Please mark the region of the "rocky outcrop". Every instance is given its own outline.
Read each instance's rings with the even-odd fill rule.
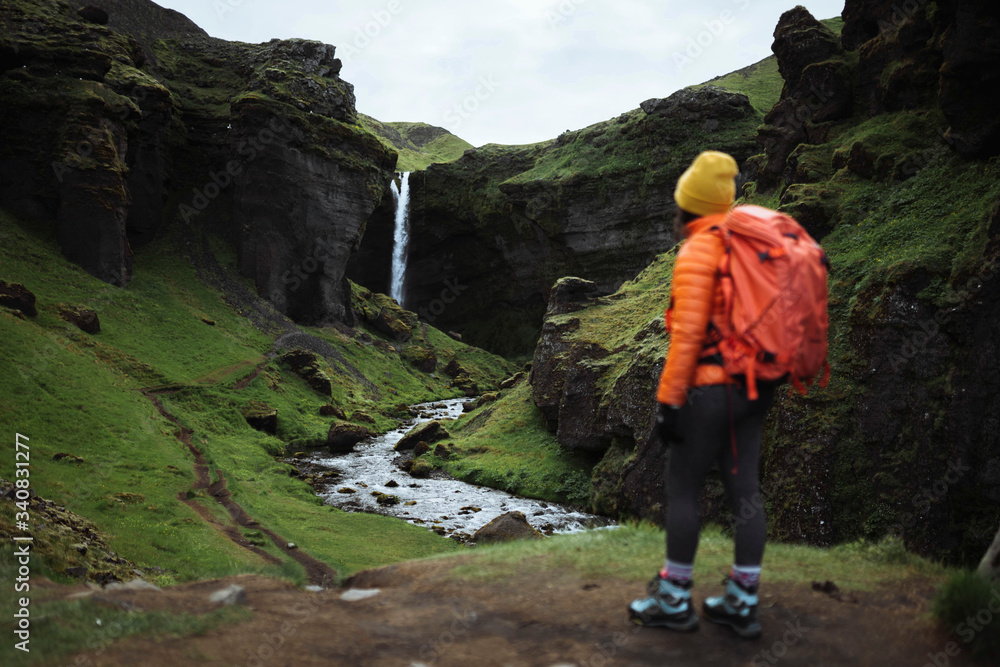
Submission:
[[[80,306],[64,306],[60,308],[60,317],[64,320],[73,324],[83,331],[90,334],[100,333],[101,329],[98,313],[92,309]]]
[[[118,555],[110,546],[111,538],[100,530],[94,522],[69,510],[64,506],[39,496],[31,488],[29,492],[32,523],[32,530],[47,537],[34,545],[34,556],[43,559],[51,570],[73,578],[94,582],[102,585],[133,579],[140,572],[135,563]],[[15,501],[20,500],[15,483],[0,478],[0,504],[6,504],[5,512],[16,510]],[[62,465],[70,464],[76,457],[68,455]],[[7,529],[13,531],[13,524],[4,522]],[[11,539],[5,531],[3,539]],[[153,571],[162,572],[159,568],[154,566]]]
[[[251,428],[273,435],[277,432],[278,420],[277,409],[261,401],[253,401],[244,407],[241,413],[245,420]]]
[[[323,368],[320,357],[315,353],[299,349],[295,349],[284,354],[279,358],[280,362],[289,366],[293,372],[303,379],[310,387],[321,395],[329,397],[332,391],[332,384],[329,376]]]
[[[414,449],[420,443],[425,443],[429,444],[434,443],[449,437],[449,433],[439,421],[433,420],[416,426],[404,435],[396,444],[394,448],[397,451],[406,451]]]
[[[358,250],[352,254],[347,266],[346,273],[349,279],[373,292],[384,294],[389,294],[391,290],[391,273],[395,226],[396,198],[388,188],[381,200],[366,221],[361,244]]]
[[[672,244],[673,188],[677,178],[700,150],[713,148],[730,152],[741,161],[756,151],[751,137],[761,119],[745,96],[709,88],[681,91],[664,100],[648,100],[637,110],[539,145],[508,147],[490,145],[468,152],[456,162],[433,166],[411,177],[411,236],[406,301],[427,322],[462,333],[464,340],[496,350],[524,351],[533,347],[552,285],[562,276],[574,275],[594,282],[598,290],[610,293]]]
[[[365,222],[385,193],[395,161],[394,153],[357,125],[353,87],[339,76],[341,66],[333,46],[306,40],[276,40],[255,46],[212,39],[179,14],[142,0],[94,3],[86,18],[55,0],[45,0],[29,13],[15,1],[0,8],[6,39],[0,47],[0,121],[11,130],[0,149],[0,199],[17,212],[55,220],[58,239],[65,255],[99,278],[119,286],[129,283],[133,248],[149,242],[167,224],[198,225],[231,242],[237,251],[239,268],[281,312],[307,325],[351,320],[350,295],[344,276],[349,256],[359,246]],[[107,25],[93,19],[103,9]]]
[[[334,424],[330,429],[327,436],[326,444],[332,453],[344,453],[352,451],[357,444],[372,435],[371,431],[366,427],[350,424]]]
[[[35,317],[38,313],[35,305],[36,299],[35,295],[22,284],[18,283],[9,283],[0,279],[0,305],[18,311],[30,317]]]
[[[848,0],[843,11],[844,25],[840,41],[800,6],[783,14],[775,32],[774,52],[786,83],[779,102],[767,116],[757,139],[766,154],[750,161],[750,178],[762,188],[787,188],[817,179],[801,168],[802,146],[821,145],[828,140],[832,122],[846,120],[857,110],[867,119],[880,114],[908,110],[926,110],[943,114],[947,126],[936,128],[944,144],[964,158],[984,158],[1000,154],[1000,120],[995,113],[1000,97],[1000,8],[986,1],[942,5],[921,0],[903,3],[886,0]],[[872,164],[851,170],[869,177],[905,179],[915,173],[906,157],[874,155]],[[781,201],[788,213],[816,219],[819,231],[837,224],[816,202],[800,202],[800,193],[793,193]]]
[[[996,113],[1000,100],[1000,6],[988,0],[981,0],[977,2],[945,3],[946,26],[941,34],[942,62],[940,72],[939,104],[950,124],[946,134],[959,154],[968,158],[982,158],[1000,154],[1000,118]]]
[[[345,320],[350,312],[350,289],[344,277],[350,253],[360,245],[363,224],[374,209],[395,159],[375,140],[336,125],[321,117],[289,116],[273,105],[248,98],[233,105],[231,142],[235,154],[243,148],[253,150],[255,139],[261,148],[234,178],[235,217],[242,225],[239,265],[241,272],[254,279],[259,293],[268,297],[277,309],[299,322],[311,324]],[[380,159],[367,165],[362,161],[366,150]],[[352,163],[365,166],[351,168]]]
[[[758,133],[758,141],[766,151],[766,159],[752,160],[751,175],[761,186],[768,187],[791,179],[787,173],[789,157],[801,143],[814,143],[822,135],[821,124],[849,117],[853,111],[852,72],[845,58],[845,53],[837,36],[801,6],[783,14],[775,30],[772,49],[777,59],[780,72],[785,81],[780,100],[765,117],[765,127]]]

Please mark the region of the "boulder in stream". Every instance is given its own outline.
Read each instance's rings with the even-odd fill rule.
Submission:
[[[416,426],[403,436],[397,443],[394,448],[397,451],[402,451],[411,450],[420,442],[433,443],[451,436],[439,421],[433,420]]]
[[[350,424],[341,423],[332,425],[328,433],[326,443],[332,453],[343,453],[353,451],[355,445],[365,439],[371,436],[371,431],[366,427]]]
[[[522,512],[516,511],[506,513],[497,517],[474,533],[473,539],[478,544],[485,544],[510,541],[518,539],[539,539],[543,537],[542,533],[530,525]]]

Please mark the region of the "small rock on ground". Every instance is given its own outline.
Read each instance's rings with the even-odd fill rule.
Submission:
[[[209,601],[213,603],[225,605],[233,605],[245,603],[246,599],[246,594],[245,589],[241,586],[234,584],[213,593],[209,596]]]

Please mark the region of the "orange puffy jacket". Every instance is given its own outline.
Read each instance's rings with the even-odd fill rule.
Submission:
[[[724,252],[723,240],[709,229],[724,221],[726,214],[698,218],[687,225],[688,237],[682,244],[678,253],[673,274],[672,293],[673,311],[670,324],[670,348],[658,384],[657,398],[660,403],[679,406],[685,403],[687,389],[692,386],[723,384],[732,382],[720,365],[698,364],[707,338],[709,321],[714,322],[721,331],[725,331],[725,314],[724,299],[718,278],[718,264]]]

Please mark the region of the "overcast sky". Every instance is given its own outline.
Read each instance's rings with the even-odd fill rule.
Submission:
[[[446,128],[478,147],[486,143],[523,144],[554,138],[566,129],[576,130],[635,108],[646,98],[664,97],[681,88],[739,69],[770,55],[773,30],[781,13],[795,5],[795,0],[529,0],[289,0],[157,0],[160,5],[182,12],[214,37],[256,43],[277,37],[314,39],[335,45],[344,65],[341,76],[355,86],[358,110],[383,121],[421,121]],[[844,0],[801,0],[817,19],[840,15]]]

